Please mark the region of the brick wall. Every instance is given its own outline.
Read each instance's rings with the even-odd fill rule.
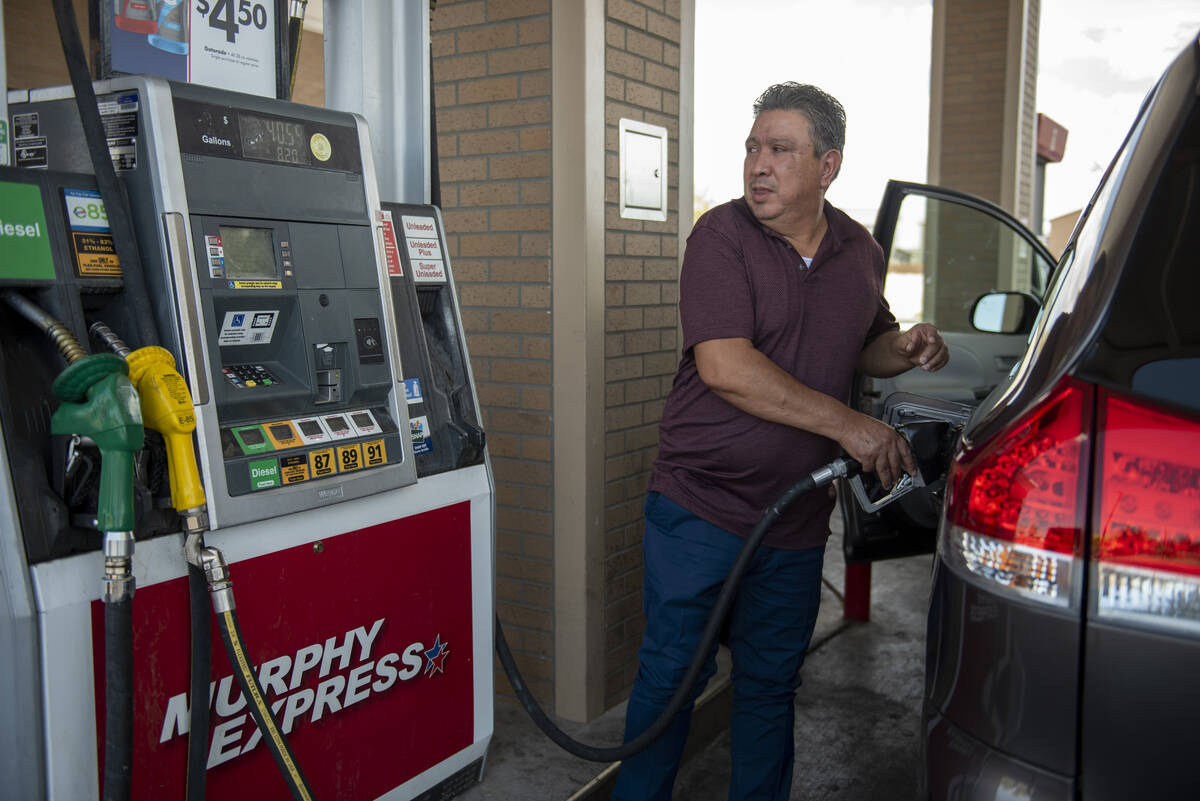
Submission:
[[[1001,172],[1008,31],[1008,2],[966,2],[962,0],[946,0],[945,23],[944,89],[942,102],[941,139],[942,148],[940,181],[942,185],[971,193],[997,203],[1001,202]]]
[[[606,638],[605,707],[624,699],[637,670],[637,651],[643,627],[641,608],[641,511],[650,467],[656,451],[657,427],[678,360],[677,335],[679,112],[681,10],[679,0],[607,0],[605,100],[606,152],[605,244],[606,256],[605,375],[605,497],[604,626]],[[668,219],[662,223],[619,218],[617,135],[621,117],[662,125],[669,131]]]
[[[50,3],[45,0],[11,0],[3,5],[3,15],[8,88],[37,88],[70,84],[70,78],[58,33],[54,11]],[[92,55],[89,40],[88,0],[73,0],[76,19],[85,52],[90,64]]]
[[[433,69],[444,223],[496,481],[496,577],[497,607],[516,661],[534,695],[545,705],[552,705],[552,598],[550,224],[550,87],[549,0],[439,0],[431,18]],[[510,691],[502,672],[496,673],[499,692]]]

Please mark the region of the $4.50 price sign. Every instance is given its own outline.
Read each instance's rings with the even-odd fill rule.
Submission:
[[[240,30],[244,27],[252,26],[259,31],[266,31],[270,17],[265,3],[253,3],[249,0],[198,0],[195,9],[199,16],[206,19],[207,27],[224,31],[226,43],[235,44]]]
[[[190,81],[212,86],[235,87],[240,91],[275,97],[275,15],[275,3],[268,0],[191,0],[190,33]]]

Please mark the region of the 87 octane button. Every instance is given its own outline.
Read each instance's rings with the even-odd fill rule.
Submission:
[[[311,451],[308,456],[312,472],[312,477],[315,479],[333,475],[337,472],[337,468],[334,458],[334,451],[330,448]]]

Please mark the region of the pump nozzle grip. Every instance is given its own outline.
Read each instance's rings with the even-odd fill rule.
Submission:
[[[133,456],[144,444],[144,432],[137,394],[126,375],[124,362],[117,357],[105,375],[92,383],[86,390],[86,401],[65,400],[51,417],[51,433],[86,436],[95,442],[100,451],[102,460],[97,520],[97,528],[102,531],[133,531],[135,522],[133,482],[134,477]],[[90,356],[72,366],[68,371],[98,356]]]
[[[205,505],[206,499],[193,448],[192,435],[195,428],[195,415],[193,401],[185,381],[176,369],[174,357],[166,349],[156,346],[146,346],[127,355],[130,377],[138,392],[145,426],[161,433],[166,447],[172,506],[177,510],[193,509]]]

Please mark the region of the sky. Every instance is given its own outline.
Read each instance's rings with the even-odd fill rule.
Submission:
[[[755,98],[771,83],[790,80],[818,85],[838,98],[847,109],[847,133],[842,170],[826,197],[869,227],[888,178],[926,181],[932,0],[738,0],[696,0],[695,194],[709,205],[742,195],[741,163]],[[1069,129],[1064,161],[1046,166],[1045,221],[1084,206],[1125,134],[1146,92],[1186,42],[1200,31],[1200,2],[1191,0],[1041,0],[1037,109]]]

